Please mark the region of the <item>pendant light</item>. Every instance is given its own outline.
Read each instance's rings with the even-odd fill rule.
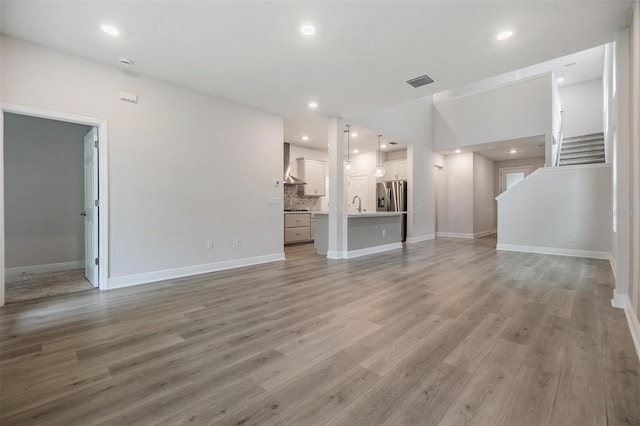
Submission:
[[[346,173],[350,173],[352,168],[352,165],[350,159],[350,128],[351,126],[352,125],[348,124],[346,125],[347,129],[345,132],[347,133],[347,160],[344,161],[344,169]]]
[[[384,176],[386,171],[384,167],[382,165],[380,161],[380,147],[381,141],[380,143],[381,137],[383,135],[378,135],[378,144],[377,155],[376,168],[374,172],[374,176],[378,178],[382,177]]]

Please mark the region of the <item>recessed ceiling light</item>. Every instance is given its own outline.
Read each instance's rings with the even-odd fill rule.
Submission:
[[[560,83],[564,81],[564,78],[563,77],[559,77],[558,79],[557,77],[557,82]]]
[[[359,151],[356,149],[354,149],[353,152],[355,154],[357,154]]]
[[[302,140],[304,141],[308,141],[309,139],[309,137],[305,135],[306,136],[302,136]]]
[[[309,23],[301,25],[300,30],[300,31],[303,35],[308,36],[312,35],[316,32],[316,28],[311,24],[307,24]]]
[[[517,153],[517,150],[515,149],[513,149],[509,151],[511,152],[509,153],[513,154]]]
[[[455,152],[456,154],[461,153],[461,150],[460,149],[456,149]]]
[[[311,102],[307,105],[311,108],[316,108],[318,107],[318,103],[316,102]]]
[[[102,24],[101,27],[102,31],[112,36],[116,36],[120,34],[120,32],[118,28],[112,25],[108,24]]]
[[[356,132],[354,132],[352,133],[351,134],[352,137],[357,137],[358,135],[358,133]]]
[[[381,144],[381,148],[383,148],[383,149],[387,147],[384,143],[382,146]]]
[[[496,39],[501,41],[505,40],[509,38],[513,35],[513,31],[509,30],[505,30],[507,31],[500,32],[496,37]]]

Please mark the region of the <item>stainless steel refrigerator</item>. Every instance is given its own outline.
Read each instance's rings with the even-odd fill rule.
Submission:
[[[401,241],[405,243],[407,232],[407,180],[395,180],[393,181],[387,181],[377,184],[377,211],[397,211],[406,212],[402,215],[401,230]]]

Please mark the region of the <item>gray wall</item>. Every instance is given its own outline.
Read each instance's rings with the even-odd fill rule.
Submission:
[[[611,246],[610,236],[611,228],[611,167],[606,165],[593,165],[578,167],[557,167],[540,169],[536,175],[530,177],[517,186],[502,194],[498,202],[498,243],[519,246],[602,252],[610,252]]]
[[[444,156],[444,174],[440,177],[444,177],[444,181],[441,185],[441,191],[438,191],[439,197],[439,204],[443,207],[438,209],[439,213],[438,218],[438,232],[443,233],[465,234],[470,237],[474,232],[474,225],[473,208],[474,204],[473,163],[473,153],[462,153],[460,154]]]
[[[138,274],[167,273],[183,268],[198,267],[225,262],[240,264],[281,258],[283,250],[282,187],[274,187],[274,180],[282,179],[283,139],[283,119],[273,114],[143,76],[131,77],[119,69],[2,36],[2,102],[106,120],[108,124],[110,253],[108,269],[110,279],[119,278],[118,283],[141,282]],[[136,105],[120,101],[118,93],[121,89],[137,92],[140,101]],[[207,250],[207,240],[214,240],[215,250]],[[236,239],[243,241],[239,248],[235,243]],[[273,197],[281,201],[272,204]]]
[[[477,234],[488,232],[492,232],[496,230],[496,205],[494,193],[495,181],[495,175],[494,162],[474,152],[473,157],[473,188],[474,192],[473,197],[473,218],[474,224],[472,233]]]
[[[13,114],[4,114],[5,226],[6,268],[78,261],[84,260],[84,220],[80,214],[83,209],[83,138],[90,128],[86,126]]]

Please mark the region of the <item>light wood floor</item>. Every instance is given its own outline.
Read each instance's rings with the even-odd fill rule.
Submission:
[[[443,239],[415,244],[391,253],[335,262],[313,254],[311,245],[288,248],[288,261],[105,292],[87,292],[10,305],[0,309],[1,345],[1,424],[84,425],[178,424],[265,425],[543,424],[570,425],[638,424],[640,416],[639,364],[622,310],[611,309],[612,277],[607,261],[494,251],[495,239],[472,240]]]
[[[84,269],[76,269],[74,270],[46,273],[29,274],[7,277],[5,279],[5,303],[13,303],[79,292],[96,290],[84,276]]]

